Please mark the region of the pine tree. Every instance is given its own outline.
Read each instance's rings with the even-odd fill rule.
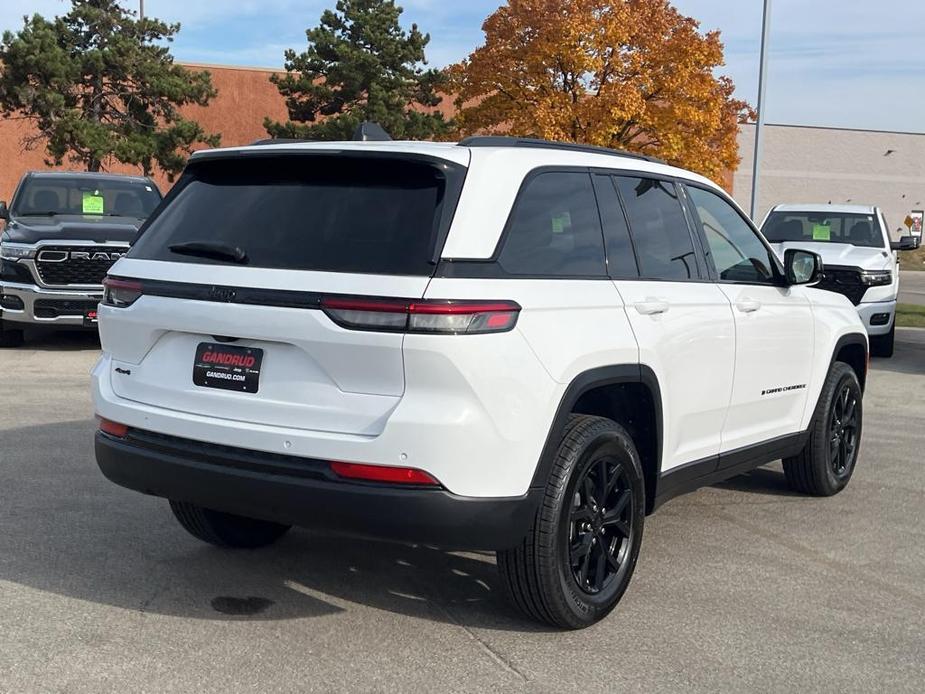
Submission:
[[[59,165],[66,159],[98,172],[111,160],[141,167],[147,175],[155,164],[171,177],[182,169],[194,143],[217,146],[220,136],[207,134],[199,124],[180,115],[178,108],[188,104],[206,105],[216,93],[208,72],[194,72],[175,64],[167,46],[181,26],[150,18],[138,19],[114,0],[73,0],[68,14],[48,20],[37,14],[24,18],[24,26],[18,33],[5,32],[0,47],[0,112],[5,117],[30,121],[36,131],[23,142],[29,148],[44,144],[48,165]]]
[[[442,101],[437,91],[445,79],[442,72],[426,68],[425,48],[430,38],[413,25],[407,34],[398,23],[402,10],[391,0],[338,0],[335,10],[325,10],[317,27],[307,30],[308,49],[299,55],[292,49],[285,51],[285,75],[272,75],[271,80],[285,97],[290,119],[283,124],[266,119],[264,124],[270,136],[327,140],[349,139],[358,124],[364,121],[377,122],[395,139],[421,139],[439,136],[449,129],[440,112],[433,110]]]

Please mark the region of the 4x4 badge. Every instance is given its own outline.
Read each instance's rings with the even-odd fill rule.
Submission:
[[[228,287],[212,286],[209,291],[209,297],[211,301],[232,302],[236,297],[236,289]]]

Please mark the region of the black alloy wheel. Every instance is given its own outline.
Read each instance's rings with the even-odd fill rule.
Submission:
[[[783,469],[789,485],[796,491],[817,496],[832,496],[845,488],[853,474],[858,461],[862,438],[863,418],[863,393],[858,376],[851,366],[843,362],[835,362],[831,367],[822,388],[803,449],[797,454],[783,459]]]
[[[624,463],[609,456],[590,461],[579,475],[574,490],[568,526],[564,526],[568,533],[567,545],[572,576],[580,589],[589,594],[597,594],[609,587],[624,567],[633,541],[633,517],[635,512],[632,486]]]
[[[613,420],[593,415],[574,414],[566,424],[549,471],[545,489],[531,528],[519,544],[497,552],[502,589],[517,608],[534,619],[560,628],[575,629],[587,627],[609,614],[621,599],[631,580],[643,537],[646,497],[642,463],[632,436],[625,428]]]
[[[856,452],[858,440],[858,411],[856,394],[849,384],[843,384],[834,399],[829,426],[830,436],[829,452],[832,470],[837,477],[842,477],[852,468]]]

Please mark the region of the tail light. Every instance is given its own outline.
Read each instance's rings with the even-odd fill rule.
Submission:
[[[143,293],[143,286],[141,282],[134,280],[129,280],[111,277],[107,276],[103,281],[104,293],[102,304],[117,307],[125,307],[129,306],[137,300]]]
[[[439,482],[429,474],[421,470],[413,468],[373,465],[339,462],[331,462],[331,468],[337,475],[344,478],[377,482],[431,486],[440,486]]]
[[[122,308],[132,305],[143,294],[208,301],[234,301],[236,294],[240,302],[252,304],[320,309],[334,322],[346,329],[385,332],[404,332],[426,334],[479,334],[507,332],[515,327],[521,306],[513,301],[477,300],[424,300],[397,298],[363,297],[336,295],[331,296],[302,292],[292,292],[298,297],[281,299],[277,291],[229,288],[231,299],[216,299],[216,287],[196,284],[184,285],[167,282],[154,282],[108,276],[103,281],[104,290],[103,305]],[[248,293],[248,299],[242,298],[243,293]]]
[[[321,300],[321,308],[337,324],[347,329],[361,330],[448,334],[483,334],[509,331],[515,326],[521,306],[512,301],[503,301],[405,300],[328,297]]]

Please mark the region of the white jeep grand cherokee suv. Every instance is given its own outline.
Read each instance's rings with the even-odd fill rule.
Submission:
[[[844,294],[855,305],[870,338],[870,351],[873,356],[891,357],[894,350],[896,304],[899,290],[898,250],[909,250],[915,247],[914,238],[906,237],[897,242],[891,242],[887,224],[881,210],[874,206],[819,204],[780,204],[771,209],[761,227],[762,232],[781,258],[788,247],[812,250],[820,255],[825,266],[824,278],[815,287]]]
[[[700,176],[642,157],[594,148],[492,137],[452,144],[397,142],[289,143],[200,152],[108,278],[99,314],[103,354],[93,372],[97,460],[104,474],[118,485],[167,498],[179,522],[194,536],[220,546],[254,547],[272,542],[294,524],[454,548],[496,550],[503,588],[525,614],[563,628],[586,627],[611,611],[630,582],[642,538],[644,517],[667,499],[780,458],[791,486],[809,494],[832,495],[848,484],[858,456],[868,349],[866,333],[851,303],[842,295],[807,287],[821,277],[818,255],[791,248],[783,263],[723,190]]]

